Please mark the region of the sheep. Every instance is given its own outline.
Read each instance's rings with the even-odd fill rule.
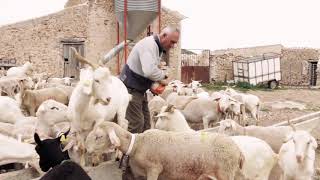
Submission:
[[[209,125],[219,121],[224,117],[224,113],[220,107],[220,106],[219,102],[214,99],[210,98],[198,98],[193,100],[186,105],[182,111],[181,109],[182,114],[184,115],[188,122],[193,123],[195,123],[202,122],[205,129],[209,127]]]
[[[18,119],[22,119],[24,116],[19,107],[19,106],[18,102],[11,98],[6,96],[0,96],[0,114],[1,114],[0,118],[0,122],[15,124]]]
[[[150,121],[151,128],[154,128],[154,123],[156,122],[155,120],[155,116],[160,112],[161,108],[167,104],[166,101],[159,96],[156,96],[148,102],[148,105],[150,113],[151,116]]]
[[[118,123],[124,128],[127,129],[128,122],[124,117],[125,109],[129,102],[128,98],[130,97],[126,95],[127,91],[126,87],[124,90],[119,81],[121,80],[112,78],[104,80],[105,76],[95,80],[98,85],[94,85],[94,81],[95,74],[91,67],[86,68],[88,69],[81,69],[80,76],[80,81],[72,93],[68,107],[68,116],[71,122],[71,131],[76,133],[74,138],[71,142],[75,145],[70,146],[70,155],[80,157],[80,159],[76,158],[74,159],[78,159],[81,165],[85,164],[84,155],[85,148],[84,143],[86,135],[91,131],[94,125],[98,124],[103,121],[111,121],[117,116]],[[95,96],[103,97],[103,94],[95,94],[102,90],[102,93],[109,93],[112,97],[112,102],[110,97],[106,97],[105,96],[103,100],[99,99],[101,103],[96,103]],[[118,90],[113,91],[113,93],[111,89],[106,89],[99,86],[111,86],[110,88],[118,88]],[[103,83],[110,83],[111,80],[111,85]],[[97,71],[97,73],[105,73]],[[124,96],[117,95],[118,93]]]
[[[193,79],[191,83],[189,83],[188,87],[191,88],[193,93],[196,94],[203,92],[206,92],[201,88],[202,86],[201,81],[203,80],[198,81],[194,80]]]
[[[86,142],[86,147],[89,153],[113,150],[116,148],[130,157],[129,163],[133,173],[136,176],[146,176],[148,180],[165,179],[182,179],[186,180],[197,179],[234,179],[236,171],[240,169],[244,160],[242,154],[237,146],[229,137],[214,133],[206,134],[194,132],[167,132],[159,130],[148,130],[143,133],[134,135],[112,122],[101,122],[88,136]]]
[[[244,127],[240,125],[234,121],[230,119],[226,119],[228,120],[224,120],[220,121],[220,124],[218,132],[230,135],[243,135],[252,136],[261,139],[265,141],[270,145],[274,152],[278,153],[281,146],[286,138],[287,134],[291,133],[293,130],[293,128],[289,126],[279,126],[275,127],[275,126],[264,127],[251,125],[251,126]]]
[[[63,78],[48,78],[47,82],[50,83],[54,84],[58,84],[62,85],[71,86],[71,81],[74,79],[69,77],[65,77]]]
[[[127,130],[128,122],[125,118],[126,110],[130,100],[132,98],[128,91],[126,87],[120,79],[112,75],[109,69],[105,67],[101,67],[94,64],[78,54],[75,48],[71,48],[74,54],[76,60],[85,63],[89,65],[94,69],[93,74],[93,79],[91,78],[92,83],[87,87],[88,91],[91,91],[92,96],[96,99],[100,100],[100,102],[104,102],[108,104],[108,106],[105,106],[106,110],[104,110],[104,120],[109,121],[114,119],[115,115],[117,115],[117,123],[122,127]]]
[[[37,133],[34,134],[34,139],[36,143],[35,149],[40,158],[39,164],[42,171],[47,172],[40,180],[54,180],[58,179],[71,180],[89,180],[91,179],[81,166],[74,162],[70,160],[70,158],[67,152],[61,149],[61,144],[65,137],[68,135],[69,131],[61,135],[54,139],[49,139],[41,140]],[[51,168],[52,168],[48,173],[47,171]]]
[[[7,70],[7,76],[10,77],[19,77],[30,76],[33,71],[32,68],[32,64],[30,62],[26,62],[24,65],[17,67],[12,67]]]
[[[5,136],[1,134],[0,135],[0,165],[8,164],[11,163],[15,163],[19,162],[20,163],[33,162],[37,160],[38,156],[35,150],[35,146],[27,143],[20,142],[13,138]]]
[[[180,109],[184,109],[188,103],[189,103],[193,100],[198,98],[195,96],[184,96],[180,95],[176,92],[174,92],[170,94],[169,95],[166,100],[167,103],[170,104],[174,105],[176,108]]]
[[[300,130],[289,133],[285,142],[281,147],[279,153],[279,164],[283,171],[282,179],[287,180],[292,179],[299,180],[311,180],[313,175],[315,171],[314,167],[315,159],[315,151],[318,145],[314,137],[313,137],[306,131]]]
[[[1,95],[6,96],[14,97],[17,93],[24,89],[32,89],[34,84],[30,77],[2,77],[4,78],[0,78],[0,87]]]
[[[167,105],[169,106],[164,106],[162,107],[160,112],[159,113],[156,117],[157,119],[155,126],[156,129],[162,129],[160,130],[171,131],[192,132],[195,130],[191,129],[182,113],[178,110],[172,105]]]
[[[21,105],[27,108],[31,116],[35,116],[35,113],[42,102],[49,99],[53,99],[64,104],[68,104],[69,100],[68,96],[64,91],[59,88],[44,88],[46,89],[34,90],[23,90],[19,95],[21,102],[19,102]]]
[[[56,101],[50,99],[43,102],[39,107],[36,113],[36,115],[38,119],[38,121],[35,128],[36,128],[36,132],[42,137],[42,136],[55,137],[57,133],[61,131],[66,130],[66,128],[70,127],[70,122],[68,117],[67,114],[68,107],[65,105]]]
[[[244,104],[245,106],[246,111],[250,112],[251,115],[254,119],[257,126],[259,123],[259,111],[261,106],[261,102],[259,98],[256,96],[251,94],[247,94],[239,93],[232,89],[232,88],[228,88],[224,91],[233,98]]]
[[[237,144],[244,156],[245,162],[244,160],[243,168],[240,173],[247,179],[267,180],[272,169],[277,161],[277,155],[273,151],[269,145],[264,141],[254,137],[244,136],[234,136],[230,138]],[[155,126],[158,130],[159,129],[167,131],[184,132],[191,132],[195,131],[191,129],[181,112],[171,105],[165,106],[160,110],[162,111],[157,115],[158,120]]]

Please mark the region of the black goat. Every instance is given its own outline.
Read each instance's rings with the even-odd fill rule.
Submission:
[[[34,139],[37,144],[35,148],[36,151],[40,157],[39,165],[42,171],[47,172],[40,180],[91,180],[91,179],[81,166],[76,163],[71,161],[67,151],[63,152],[62,150],[61,139],[67,136],[69,131],[54,139],[40,140],[39,136],[36,132],[34,135]],[[48,173],[47,171],[51,168],[52,168]]]

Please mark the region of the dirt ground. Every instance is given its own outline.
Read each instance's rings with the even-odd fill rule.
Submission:
[[[261,99],[262,103],[260,114],[261,125],[269,125],[289,119],[291,119],[306,114],[318,111],[320,111],[320,90],[298,89],[289,89],[291,90],[286,90],[264,91],[248,91],[248,93],[256,95]],[[285,102],[289,102],[282,105],[285,106],[279,109],[272,106],[278,104],[284,103]],[[299,109],[298,105],[306,107]],[[288,106],[291,102],[292,106]]]

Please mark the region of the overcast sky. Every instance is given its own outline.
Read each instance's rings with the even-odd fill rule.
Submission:
[[[212,50],[219,49],[256,46],[258,45],[281,44],[290,47],[309,47],[320,48],[320,9],[319,11],[320,0],[162,0],[163,5],[173,10],[176,10],[187,17],[182,23],[182,48],[210,49]],[[6,24],[41,16],[61,10],[67,0],[0,0],[0,25]]]

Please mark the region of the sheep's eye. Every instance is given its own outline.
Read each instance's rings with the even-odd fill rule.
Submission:
[[[56,110],[54,109],[58,110],[60,109],[56,107],[52,107],[49,109],[54,110]]]
[[[307,144],[309,145],[311,142],[310,140]]]
[[[103,137],[101,136],[96,136],[96,140],[101,139]]]
[[[100,81],[99,80],[95,80],[95,82],[100,83]]]

